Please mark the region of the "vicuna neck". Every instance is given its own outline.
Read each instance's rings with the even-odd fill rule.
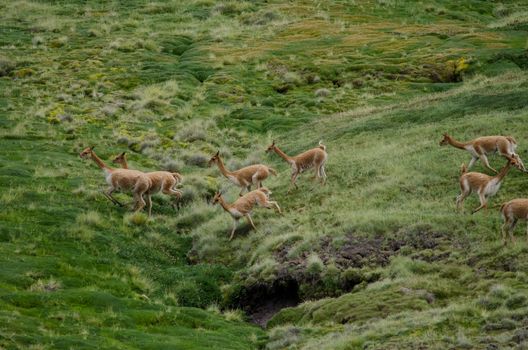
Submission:
[[[91,154],[91,158],[99,167],[100,168],[104,170],[113,170],[105,164],[92,150]]]
[[[291,162],[292,158],[290,157],[281,150],[276,146],[273,147],[274,151],[282,158],[288,162]]]
[[[128,169],[128,165],[127,161],[126,156],[124,156],[121,161],[120,163],[121,163],[122,168],[127,169]]]
[[[506,176],[509,171],[511,167],[511,164],[509,163],[505,166],[504,166],[496,176],[499,180],[500,182]]]
[[[450,136],[446,136],[448,143],[454,147],[461,149],[465,149],[466,144],[461,142],[457,141]]]
[[[223,198],[224,197],[219,197],[219,199],[218,200],[220,204],[225,211],[229,212],[230,206],[231,205],[227,204]]]
[[[226,169],[221,158],[219,156],[218,159],[217,165],[220,171],[223,175],[227,177],[231,175],[233,173]]]

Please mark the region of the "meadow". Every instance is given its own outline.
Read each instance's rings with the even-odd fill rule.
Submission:
[[[527,163],[528,71],[528,3],[521,1],[303,1],[61,1],[0,1],[0,293],[0,349],[163,349],[402,349],[492,349],[521,349],[528,346],[528,244],[524,222],[516,229],[517,243],[502,246],[498,204],[527,194],[528,176],[513,169],[486,211],[469,214],[479,204],[475,195],[467,199],[464,212],[455,211],[460,165],[470,161],[469,153],[439,144],[444,131],[463,141],[484,135],[513,135],[519,143],[518,153]],[[174,210],[166,196],[155,196],[152,217],[113,205],[100,193],[106,183],[95,163],[79,159],[79,152],[90,145],[108,164],[115,155],[127,150],[131,169],[178,171],[184,176],[180,209]],[[253,217],[257,231],[242,223],[230,242],[231,217],[209,201],[220,188],[229,202],[237,199],[239,190],[206,162],[219,150],[229,169],[260,162],[271,166],[279,172],[265,181],[285,214],[258,209]],[[320,139],[328,147],[327,184],[321,187],[306,174],[299,176],[299,189],[287,195],[290,167],[276,155],[263,152],[274,141],[290,156],[316,146]],[[506,160],[493,155],[490,164],[499,169]],[[131,196],[118,193],[117,198],[129,204]],[[478,161],[475,171],[487,172]]]

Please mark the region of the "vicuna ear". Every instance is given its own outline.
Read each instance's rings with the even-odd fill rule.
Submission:
[[[219,149],[216,154],[215,155],[215,156],[219,156]]]
[[[125,156],[126,152],[122,152],[121,155],[121,156]]]
[[[90,149],[91,150],[93,150],[95,146],[91,146]]]

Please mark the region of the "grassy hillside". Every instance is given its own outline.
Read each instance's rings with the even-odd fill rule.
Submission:
[[[149,348],[290,349],[487,348],[525,347],[528,303],[525,229],[518,227],[516,246],[501,246],[497,208],[470,216],[469,209],[478,206],[475,196],[467,200],[464,214],[454,209],[460,164],[471,159],[466,152],[438,145],[443,131],[463,140],[494,134],[513,135],[519,142],[519,154],[527,162],[528,110],[527,5],[523,2],[451,1],[221,1],[195,0],[159,2],[137,1],[0,2],[0,197],[0,348]],[[180,171],[184,176],[182,207],[175,211],[164,196],[155,197],[153,218],[114,206],[101,194],[105,180],[93,162],[80,160],[77,153],[91,144],[105,161],[127,149],[132,169]],[[265,182],[285,212],[282,216],[261,209],[255,213],[256,233],[243,224],[232,242],[227,241],[231,218],[208,202],[215,190],[225,188],[228,201],[235,200],[239,191],[206,162],[219,149],[229,169],[262,161],[280,172]],[[328,148],[328,186],[320,187],[306,174],[299,178],[299,189],[287,195],[290,169],[278,156],[263,153],[273,138],[287,154],[295,154],[324,141]],[[527,175],[513,169],[491,205],[526,195]],[[248,323],[252,320],[264,325],[272,315],[266,330]],[[503,160],[491,156],[492,166],[501,167]],[[130,195],[118,194],[121,200],[130,202]]]

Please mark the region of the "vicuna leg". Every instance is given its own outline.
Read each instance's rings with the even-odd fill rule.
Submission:
[[[293,173],[292,174],[291,178],[290,189],[289,188],[288,193],[291,192],[291,191],[294,186],[297,190],[298,188],[298,186],[296,184],[296,180],[299,174],[297,171]]]
[[[110,187],[105,191],[103,190],[102,192],[105,196],[106,197],[115,204],[121,206],[122,208],[123,204],[121,203],[116,199],[112,196],[112,192],[113,193],[115,189],[114,187]]]
[[[162,193],[166,194],[167,195],[175,197],[176,199],[180,199],[182,197],[183,193],[183,192],[173,187],[177,184],[175,183],[163,183],[162,188]],[[176,200],[173,204],[173,207],[176,208],[178,203]]]
[[[248,188],[246,187],[242,187],[240,192],[239,195],[239,196],[243,196],[244,190]]]
[[[486,167],[495,173],[498,173],[497,170],[496,170],[490,166],[487,156],[486,156],[483,152],[480,157],[485,166]]]
[[[151,215],[152,204],[151,195],[146,193],[145,195],[146,197],[146,203],[148,210],[148,214],[150,218]]]
[[[233,239],[235,231],[237,226],[237,221],[239,220],[235,219],[233,221],[233,226],[229,239],[230,242]]]
[[[276,208],[278,212],[282,214],[282,212],[277,202],[275,201],[268,201],[268,202],[264,204],[264,208],[265,207],[269,209]]]
[[[508,220],[507,218],[504,218],[504,222],[501,228],[501,232],[502,236],[503,245],[506,245],[507,243],[506,239],[507,237],[507,232],[506,232],[509,225]]]
[[[247,217],[248,221],[251,225],[256,232],[257,230],[257,229],[254,224],[250,215],[248,214],[246,214],[246,219]]]
[[[322,164],[319,169],[319,176],[321,179],[322,186],[323,185],[325,185],[326,181],[326,175],[324,167],[324,164]]]
[[[134,203],[135,201],[134,211],[136,212],[140,211],[145,207],[146,203],[144,199],[143,198],[143,193],[139,193],[137,192],[135,193],[134,194]]]
[[[463,206],[465,198],[471,193],[471,191],[468,187],[464,187],[461,183],[461,193],[456,199],[456,204],[457,210],[463,209]]]
[[[468,165],[468,169],[467,167],[468,170],[471,169],[471,168],[475,163],[477,161],[478,157],[474,156],[473,156]]]
[[[479,197],[481,205],[475,209],[472,213],[474,214],[475,213],[483,208],[487,207],[487,199],[485,195],[483,193],[479,193]]]
[[[509,236],[511,242],[514,243],[515,241],[513,234],[513,232],[518,220],[517,219],[513,219],[509,226],[508,230]]]

